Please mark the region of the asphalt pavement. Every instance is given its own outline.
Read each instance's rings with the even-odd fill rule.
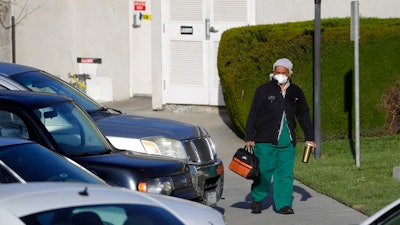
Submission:
[[[282,225],[352,225],[359,224],[367,218],[367,216],[335,200],[317,192],[296,180],[294,181],[293,208],[296,214],[290,215],[283,215],[275,213],[272,206],[272,199],[269,197],[263,201],[262,214],[250,214],[250,208],[251,202],[250,189],[251,181],[242,178],[229,170],[228,166],[236,149],[244,146],[244,141],[237,136],[233,131],[231,122],[224,108],[219,107],[189,106],[170,105],[166,106],[164,110],[156,111],[152,109],[150,97],[135,97],[128,100],[103,103],[105,106],[117,109],[129,114],[133,114],[166,118],[188,122],[200,125],[208,130],[215,145],[219,156],[224,163],[225,173],[225,182],[223,196],[215,208],[219,211],[224,214],[228,225],[257,225],[266,224],[273,225],[277,224]]]

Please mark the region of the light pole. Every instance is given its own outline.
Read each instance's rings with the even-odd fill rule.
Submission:
[[[359,42],[359,4],[358,0],[356,0],[351,2],[351,38],[354,42],[354,66],[355,88],[355,137],[356,141],[355,145],[356,159],[356,166],[360,168],[360,119],[359,96]]]
[[[319,159],[321,155],[321,120],[320,97],[320,54],[321,32],[320,24],[321,16],[321,0],[315,0],[315,9],[314,32],[314,62],[313,66],[314,70],[314,103],[313,107],[314,117],[314,126],[315,142],[317,146],[314,153],[314,157]]]

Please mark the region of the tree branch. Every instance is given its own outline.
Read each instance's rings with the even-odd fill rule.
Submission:
[[[12,28],[12,24],[7,25],[6,22],[8,18],[12,18],[9,12],[11,7],[11,5],[16,6],[18,5],[15,0],[0,0],[0,24],[3,28],[8,29]],[[22,21],[27,17],[32,14],[43,6],[48,0],[44,0],[43,2],[38,4],[37,6],[32,8],[32,6],[28,4],[29,0],[25,0],[21,8],[19,15],[16,16],[14,26],[18,25]]]

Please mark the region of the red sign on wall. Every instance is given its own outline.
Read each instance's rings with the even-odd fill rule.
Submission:
[[[146,2],[144,1],[134,1],[134,10],[137,11],[145,11],[146,7]]]
[[[78,63],[91,63],[100,64],[102,63],[102,59],[100,58],[92,58],[82,57],[78,57],[77,60]]]

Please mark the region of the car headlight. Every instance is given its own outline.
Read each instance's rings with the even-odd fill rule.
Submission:
[[[138,187],[138,191],[143,192],[160,194],[169,195],[171,194],[174,188],[173,181],[171,177],[167,177],[163,178],[158,178],[146,181],[140,182],[139,181]]]
[[[215,145],[212,140],[210,136],[208,139],[207,137],[207,141],[212,151],[214,156],[217,154],[216,150]]]
[[[146,153],[151,154],[156,154],[175,158],[182,159],[188,159],[188,156],[182,144],[179,140],[162,137],[158,136],[153,136],[155,137],[150,137],[142,138],[141,141]]]

